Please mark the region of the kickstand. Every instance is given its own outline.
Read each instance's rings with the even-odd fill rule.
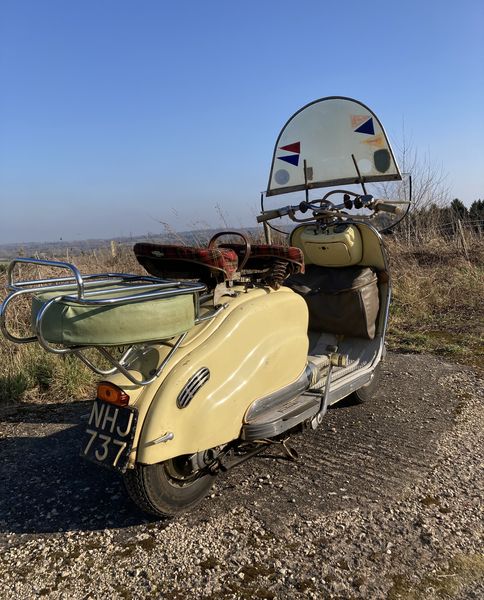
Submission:
[[[273,445],[280,445],[283,451],[284,457],[291,461],[295,462],[299,459],[299,455],[297,451],[293,447],[288,445],[289,436],[281,440],[264,440],[264,442]]]
[[[279,441],[268,439],[262,439],[253,441],[258,445],[256,447],[242,455],[242,456],[227,458],[215,461],[209,469],[211,473],[215,473],[219,470],[225,472],[243,463],[252,457],[260,453],[269,446],[274,445],[280,445],[282,448],[286,459],[296,462],[299,457],[298,452],[287,443],[289,438],[284,439]]]
[[[287,444],[289,438],[283,439],[280,443],[285,453],[289,460],[295,462],[299,459],[299,455],[297,451],[292,447]]]
[[[256,442],[262,446],[273,446],[277,445],[280,446],[283,452],[284,456],[280,456],[276,458],[285,458],[288,460],[295,462],[299,459],[299,455],[297,451],[293,447],[288,444],[290,438],[287,437],[281,440],[265,439],[261,439]]]

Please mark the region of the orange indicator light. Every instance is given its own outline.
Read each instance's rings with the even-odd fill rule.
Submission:
[[[122,389],[115,385],[111,383],[107,382],[99,382],[97,389],[97,398],[104,401],[120,406],[127,406],[129,401],[129,397]]]

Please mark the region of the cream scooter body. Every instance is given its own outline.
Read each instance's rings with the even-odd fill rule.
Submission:
[[[306,368],[308,360],[308,310],[303,298],[288,288],[247,288],[241,285],[232,287],[229,295],[223,297],[224,308],[215,318],[194,326],[167,365],[162,376],[147,386],[135,386],[120,373],[104,378],[126,391],[129,396],[129,405],[136,408],[138,416],[133,446],[130,456],[130,468],[136,463],[155,464],[180,455],[191,454],[226,444],[239,438],[245,414],[253,403],[296,382]],[[362,223],[359,227],[363,243],[361,266],[371,266],[383,273],[388,273],[380,235]],[[129,366],[136,372],[145,376],[165,359],[170,349],[170,345],[157,345],[149,348]],[[200,369],[208,369],[210,373],[208,380],[184,409],[177,406],[177,398],[187,383]],[[390,288],[387,281],[381,284],[382,304],[378,329],[383,344]]]
[[[155,464],[180,455],[190,454],[229,443],[239,437],[245,413],[253,402],[296,381],[306,367],[308,344],[307,332],[308,312],[304,300],[289,289],[283,287],[276,291],[269,288],[246,290],[244,286],[235,286],[229,291],[232,295],[221,298],[226,306],[215,319],[194,326],[167,365],[163,377],[144,387],[132,385],[121,373],[105,378],[125,390],[130,397],[129,404],[137,409],[138,419],[130,463]],[[185,408],[177,408],[177,397],[193,375],[205,367],[211,373],[208,380]],[[152,355],[132,364],[135,371],[142,371],[163,360],[169,351],[168,346],[155,346],[149,351]]]

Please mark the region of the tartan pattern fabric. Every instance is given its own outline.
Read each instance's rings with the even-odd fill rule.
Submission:
[[[168,245],[149,243],[136,243],[133,249],[138,262],[150,273],[159,277],[173,277],[181,279],[199,279],[211,287],[213,283],[225,279],[232,280],[238,268],[239,263],[243,260],[246,248],[244,244],[231,244],[227,243],[211,249],[176,245]],[[302,249],[278,245],[257,244],[251,246],[249,258],[243,270],[253,281],[274,279],[278,286],[282,283],[283,279],[289,275],[304,272],[304,259]]]
[[[216,248],[212,249],[173,245],[165,245],[149,243],[136,243],[133,249],[138,261],[145,266],[143,259],[147,259],[151,262],[183,261],[190,262],[206,267],[211,270],[223,271],[228,279],[232,279],[238,267],[238,257],[234,250],[227,248]],[[190,268],[187,263],[187,275],[190,275]]]
[[[291,263],[291,273],[304,272],[304,256],[302,250],[296,247],[277,245],[257,244],[251,246],[251,250],[248,262],[245,264],[245,269],[269,268],[278,258]],[[241,244],[224,244],[223,247],[234,250],[239,256],[239,260],[243,258],[245,246]]]

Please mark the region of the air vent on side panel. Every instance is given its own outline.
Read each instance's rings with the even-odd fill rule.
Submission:
[[[187,407],[195,395],[210,378],[210,372],[208,368],[202,368],[194,374],[189,380],[180,393],[177,398],[177,407],[181,409]]]

